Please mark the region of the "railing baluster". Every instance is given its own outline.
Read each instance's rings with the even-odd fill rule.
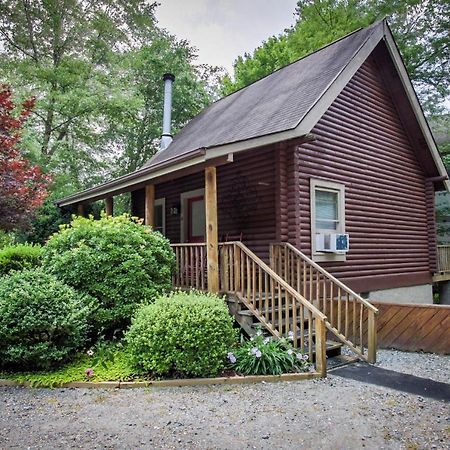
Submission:
[[[349,317],[348,319],[349,311],[349,294],[347,291],[345,301],[345,317],[344,332],[345,336],[348,336],[348,327]]]
[[[313,357],[313,338],[312,340],[313,332],[313,317],[311,311],[308,310],[308,349],[309,361],[312,361]]]
[[[272,266],[293,288],[309,302],[319,308],[323,314],[328,315],[326,322],[329,329],[361,356],[367,360],[364,351],[364,342],[371,337],[371,342],[376,342],[376,331],[371,328],[375,320],[367,321],[367,328],[364,319],[368,313],[377,314],[378,310],[357,294],[344,285],[325,270],[289,243],[272,244],[270,250],[271,254]],[[450,251],[450,245],[444,253],[443,249],[439,254],[439,265],[450,264]],[[360,319],[359,334],[357,330],[357,309],[358,305]],[[283,302],[284,306],[288,304],[288,297]],[[290,318],[286,313],[285,322]],[[292,315],[296,311],[293,305]],[[353,332],[353,336],[349,335]]]
[[[337,325],[337,329],[340,334],[341,326],[341,289],[339,286],[337,294],[337,299],[338,303],[337,305],[338,309],[337,316],[338,314]]]
[[[360,331],[360,344],[361,352],[364,353],[363,340],[363,306],[364,305],[360,304],[360,317],[359,321]]]

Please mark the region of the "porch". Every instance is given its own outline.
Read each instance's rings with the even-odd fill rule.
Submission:
[[[173,286],[184,289],[197,289],[226,295],[230,312],[247,335],[252,336],[260,326],[267,335],[278,338],[287,337],[315,363],[317,373],[325,376],[327,368],[327,355],[340,352],[340,346],[345,345],[360,358],[373,363],[376,358],[376,322],[377,309],[288,242],[276,243],[282,235],[277,213],[282,191],[273,147],[242,155],[232,164],[230,158],[217,160],[215,165],[206,165],[200,170],[180,171],[169,179],[166,175],[132,192],[132,214],[144,218],[145,223],[162,232],[169,238],[176,256],[176,270],[173,280]],[[106,214],[113,214],[113,198],[105,198]]]
[[[245,333],[251,337],[260,326],[266,334],[277,338],[288,337],[293,341],[294,347],[301,349],[316,364],[316,368],[323,376],[326,372],[327,357],[340,353],[340,346],[345,345],[360,358],[370,362],[376,362],[376,319],[378,310],[289,243],[271,244],[269,250],[270,256],[268,265],[241,242],[218,243],[218,292],[226,296],[230,311]],[[203,243],[172,244],[176,257],[176,270],[173,280],[174,286],[183,289],[211,290],[209,286],[207,244]]]

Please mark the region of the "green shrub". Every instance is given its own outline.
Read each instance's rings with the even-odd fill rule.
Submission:
[[[84,345],[86,338],[88,317],[91,312],[84,298],[72,288],[62,283],[52,275],[46,273],[39,269],[29,269],[0,278],[0,366],[23,369],[46,369],[52,366],[65,361],[78,349]]]
[[[4,248],[0,250],[0,276],[7,274],[13,270],[19,270],[31,268],[39,266],[41,262],[42,251],[42,247],[37,245],[21,244],[16,244]]]
[[[53,194],[46,199],[42,205],[37,211],[31,223],[31,228],[19,234],[19,238],[24,241],[40,244],[44,245],[47,240],[51,235],[59,230],[60,225],[69,223],[71,219],[71,213],[56,206],[55,202],[56,196]]]
[[[159,375],[180,374],[186,376],[212,376],[217,374],[219,370],[223,368],[228,349],[234,344],[236,335],[233,326],[233,321],[223,300],[211,294],[203,294],[194,292],[188,293],[177,292],[167,297],[160,297],[154,304],[140,308],[126,336],[132,363],[136,368],[144,373],[149,372]]]
[[[15,241],[14,236],[12,233],[1,230],[0,231],[0,249],[2,249],[5,247],[13,245]]]
[[[63,225],[60,231],[51,237],[44,249],[43,266],[62,281],[80,291],[97,298],[100,303],[97,320],[109,331],[116,329],[124,329],[130,322],[132,316],[140,303],[148,304],[164,291],[171,289],[171,276],[174,266],[174,254],[167,240],[160,233],[154,232],[125,215],[117,217],[103,217],[99,219],[77,217],[68,225]]]
[[[263,336],[260,329],[255,336],[249,340],[244,342],[234,353],[228,353],[228,358],[237,372],[244,375],[279,375],[283,373],[296,372],[303,372],[308,370],[310,366],[308,356],[293,348],[289,341],[283,338],[278,340]]]

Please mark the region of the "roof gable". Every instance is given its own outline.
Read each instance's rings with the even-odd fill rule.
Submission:
[[[381,35],[382,21],[372,26],[355,32],[287,66],[212,104],[191,120],[174,138],[168,148],[156,154],[145,166],[151,166],[198,149],[214,147],[295,129],[321,96],[355,56],[370,37],[375,33]]]

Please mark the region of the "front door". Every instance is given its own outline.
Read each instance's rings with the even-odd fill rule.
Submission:
[[[206,228],[205,211],[205,207],[204,196],[202,195],[200,196],[192,197],[187,199],[187,242],[194,243],[205,242],[205,232]]]

